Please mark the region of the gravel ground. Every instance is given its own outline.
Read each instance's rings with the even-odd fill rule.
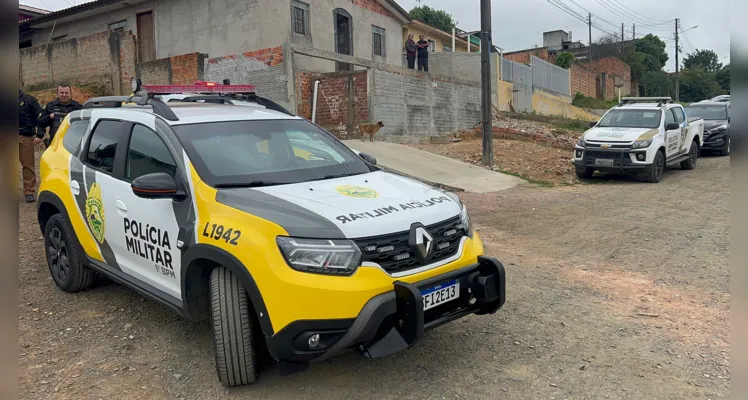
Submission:
[[[546,188],[524,186],[490,195],[462,194],[486,245],[487,253],[498,257],[507,265],[507,305],[493,316],[472,316],[428,332],[420,343],[408,351],[385,359],[366,361],[354,353],[345,354],[295,376],[279,377],[274,366],[267,366],[257,385],[229,390],[221,386],[215,375],[210,335],[207,325],[186,322],[162,307],[122,287],[104,282],[87,292],[71,295],[56,289],[47,270],[34,205],[20,204],[20,250],[19,357],[21,398],[116,399],[206,398],[415,399],[431,398],[508,399],[728,399],[730,391],[729,328],[729,158],[702,158],[694,171],[670,170],[658,185],[613,179],[609,184]]]

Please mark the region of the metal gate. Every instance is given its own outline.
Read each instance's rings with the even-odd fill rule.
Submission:
[[[523,113],[530,113],[533,111],[532,104],[533,77],[532,71],[532,67],[522,64],[516,62],[512,62],[513,103],[516,112]]]

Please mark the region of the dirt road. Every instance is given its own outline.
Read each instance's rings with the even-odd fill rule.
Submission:
[[[578,187],[541,188],[522,187],[491,195],[462,195],[487,246],[487,253],[498,256],[507,266],[507,305],[492,317],[471,317],[430,331],[414,349],[385,359],[368,361],[351,352],[300,374],[281,378],[273,366],[267,367],[255,386],[228,390],[220,385],[215,375],[210,335],[207,325],[187,323],[160,306],[114,284],[103,284],[87,292],[73,295],[57,290],[47,272],[34,205],[20,204],[20,389],[22,398],[106,399],[214,398],[405,399],[507,399],[714,399],[730,397],[729,327],[729,158],[702,158],[694,171],[670,170],[659,185],[620,180]]]

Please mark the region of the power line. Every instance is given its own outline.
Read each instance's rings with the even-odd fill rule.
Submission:
[[[589,23],[588,20],[566,5],[559,0],[547,0],[549,4],[550,4],[567,14],[584,23]],[[610,35],[616,36],[617,34],[606,28],[594,23],[591,25],[600,31]]]
[[[573,4],[575,5],[589,14],[592,14],[599,20],[606,23],[611,26],[615,27],[617,29],[619,24],[613,23],[596,15],[587,9],[578,4],[575,0],[568,0]]]
[[[634,16],[619,8],[614,4],[609,2],[612,0],[594,0],[599,4],[609,11],[617,16],[630,21],[637,24],[637,25],[655,30],[661,29],[662,30],[669,30],[671,29],[659,28],[654,27],[658,26],[671,23],[673,21],[667,22],[654,24],[650,22],[643,22],[639,20],[639,18]]]
[[[658,20],[645,16],[633,10],[626,6],[618,0],[609,0],[611,1],[621,5],[620,6],[628,10],[634,14],[638,15],[646,20],[654,21],[652,22],[655,24],[669,24],[673,21]]]

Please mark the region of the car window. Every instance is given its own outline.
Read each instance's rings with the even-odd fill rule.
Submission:
[[[723,106],[707,105],[709,106],[701,105],[692,105],[687,108],[688,115],[692,117],[699,117],[705,120],[726,120],[729,116],[729,109]]]
[[[89,120],[76,120],[70,124],[64,135],[63,140],[63,147],[73,155],[77,155],[79,151],[81,142],[84,135],[89,124]]]
[[[600,127],[613,127],[636,128],[658,128],[661,118],[661,110],[614,109],[606,113],[604,117],[600,121],[597,126]]]
[[[162,139],[152,130],[142,125],[136,124],[133,127],[128,148],[125,175],[126,180],[131,181],[143,175],[159,172],[162,172],[174,177],[177,169],[174,159]]]
[[[240,185],[260,181],[276,183],[294,183],[340,176],[366,173],[371,171],[361,158],[325,131],[307,121],[295,120],[262,120],[232,121],[179,125],[174,127],[177,136],[201,177],[208,184]]]
[[[672,109],[675,115],[676,121],[677,122],[680,124],[681,123],[685,120],[685,115],[682,108],[680,107],[673,107]]]
[[[665,126],[666,126],[671,123],[676,123],[676,119],[674,113],[673,115],[672,109],[668,110],[667,109],[665,116]]]
[[[121,132],[123,125],[121,121],[102,120],[95,126],[86,154],[86,163],[92,167],[111,174],[113,170],[115,155]]]

